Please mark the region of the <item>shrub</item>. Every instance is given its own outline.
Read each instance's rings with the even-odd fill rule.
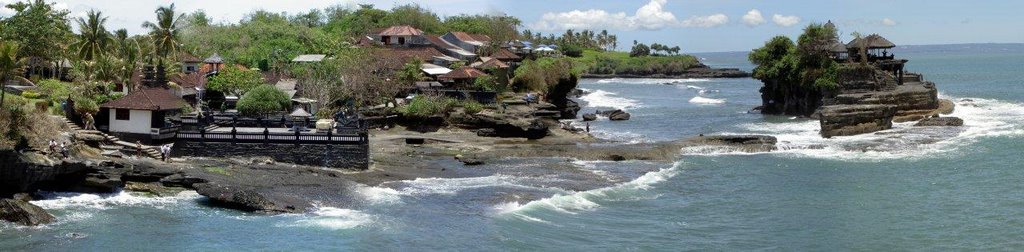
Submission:
[[[441,97],[420,95],[415,97],[406,105],[401,108],[400,111],[404,116],[412,118],[424,118],[438,115],[442,115],[451,111],[451,110],[458,102],[453,99]]]
[[[38,82],[37,81],[37,85],[42,94],[46,94],[51,101],[59,103],[61,101],[65,99],[72,94],[71,87],[72,84],[67,82],[62,82],[58,80],[52,79],[46,79]]]
[[[241,97],[236,106],[240,113],[251,116],[260,116],[282,111],[288,108],[290,104],[290,101],[286,94],[273,86],[267,85],[261,85],[254,88]]]
[[[478,78],[474,81],[474,87],[480,90],[491,91],[495,91],[499,88],[497,88],[498,83],[496,82],[496,78],[490,75],[486,75]]]
[[[469,100],[465,101],[463,101],[461,105],[466,113],[469,114],[475,114],[480,112],[484,109],[483,105],[475,101]]]
[[[36,100],[34,104],[37,111],[38,112],[44,113],[48,111],[50,102],[46,100]]]
[[[74,109],[76,113],[83,114],[87,113],[91,114],[95,114],[99,111],[99,107],[95,101],[91,99],[87,99],[79,97],[73,98],[74,104]]]
[[[36,92],[30,91],[25,91],[23,92],[22,92],[21,96],[28,99],[38,99],[42,97],[42,94]]]

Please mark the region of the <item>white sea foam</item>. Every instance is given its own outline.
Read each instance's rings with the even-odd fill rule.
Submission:
[[[913,127],[914,122],[894,124],[892,129],[875,133],[824,139],[819,135],[820,125],[817,120],[804,120],[780,123],[766,122],[741,125],[750,132],[724,134],[767,134],[777,137],[779,150],[775,152],[785,155],[843,160],[860,160],[864,161],[926,158],[938,153],[954,153],[958,150],[983,138],[1008,136],[1015,137],[1024,136],[1024,104],[1006,102],[997,100],[976,98],[964,99],[951,98],[956,104],[955,112],[951,115],[965,120],[965,127]],[[690,155],[733,155],[739,153],[731,150],[683,149],[684,153]]]
[[[94,194],[72,193],[43,193],[43,199],[39,200],[34,200],[32,203],[49,210],[58,209],[81,208],[108,209],[112,207],[129,206],[144,206],[157,208],[161,208],[200,198],[201,196],[194,191],[183,191],[175,196],[163,197],[155,197],[141,196],[131,193],[122,191],[122,192],[111,194]]]
[[[599,84],[609,84],[613,83],[622,84],[652,84],[663,85],[682,84],[686,83],[707,82],[711,80],[707,79],[696,79],[692,78],[688,79],[667,79],[645,78],[612,78],[610,79],[601,79],[593,82]]]
[[[359,185],[354,191],[365,199],[372,204],[394,204],[401,203],[401,197],[402,193],[392,188],[383,187],[375,186],[371,186]]]
[[[602,90],[595,90],[579,98],[586,102],[589,107],[614,108],[623,110],[637,108],[640,106],[639,102],[635,100],[615,96],[616,93],[609,92]]]
[[[590,133],[595,137],[601,139],[609,140],[631,144],[653,142],[644,135],[627,131],[611,131],[598,128],[596,129],[592,129]]]
[[[499,187],[529,189],[543,189],[547,190],[547,188],[541,188],[525,185],[524,180],[531,179],[500,174],[483,177],[459,178],[420,178],[409,181],[399,181],[405,186],[399,191],[405,195],[418,195],[441,194],[455,194],[460,191],[479,188],[494,187]],[[535,180],[541,178],[531,178]]]
[[[722,104],[726,102],[726,100],[722,99],[708,98],[700,96],[696,96],[688,101],[690,102],[688,103],[707,105]]]
[[[675,176],[679,173],[679,168],[683,163],[677,162],[673,167],[647,173],[631,181],[623,183],[610,187],[572,193],[570,194],[558,194],[551,197],[533,201],[521,205],[509,203],[502,204],[496,207],[500,212],[500,214],[519,215],[525,215],[524,211],[528,211],[532,209],[547,209],[569,214],[575,214],[581,211],[591,210],[600,207],[600,202],[625,201],[637,200],[645,198],[642,194],[646,191],[650,190],[653,186]]]
[[[300,220],[295,221],[294,224],[284,225],[287,226],[318,227],[327,229],[336,230],[351,229],[359,227],[365,227],[374,222],[375,216],[355,210],[330,207],[319,207],[310,215],[303,215]]]

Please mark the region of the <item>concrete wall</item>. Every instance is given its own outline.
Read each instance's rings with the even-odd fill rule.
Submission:
[[[116,120],[116,113],[115,109],[109,109],[109,132],[118,132],[140,134],[150,134],[152,127],[152,112],[143,110],[130,110],[130,120]]]
[[[256,157],[270,157],[277,162],[336,168],[364,170],[369,166],[368,145],[303,145],[297,146],[293,144],[263,144],[241,143],[236,144],[228,143],[206,143],[187,141],[177,141],[172,152],[172,156],[219,157],[245,157],[249,158]]]

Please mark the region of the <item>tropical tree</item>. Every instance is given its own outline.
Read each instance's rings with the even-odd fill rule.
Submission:
[[[165,58],[170,55],[174,55],[178,50],[180,46],[180,29],[185,16],[184,14],[175,14],[174,4],[167,6],[159,7],[155,12],[157,15],[157,23],[148,22],[143,23],[142,27],[150,30],[149,36],[154,40],[155,52],[158,56]]]
[[[398,79],[402,82],[406,84],[413,84],[414,82],[423,80],[425,77],[421,69],[422,61],[417,59],[412,62],[407,63],[403,66],[402,70],[398,72]]]
[[[108,17],[103,17],[100,11],[90,10],[85,18],[78,18],[77,22],[79,26],[80,34],[77,35],[77,40],[74,45],[78,50],[77,57],[82,60],[95,60],[103,55],[108,45],[112,44],[113,40],[105,27],[105,23]]]
[[[208,84],[208,88],[215,91],[237,95],[243,95],[249,91],[264,84],[262,77],[258,71],[243,69],[239,67],[227,67],[224,69],[220,70],[218,74],[210,79]]]
[[[4,28],[0,36],[6,41],[15,42],[19,47],[18,55],[22,57],[36,57],[59,64],[61,55],[58,49],[64,41],[68,41],[72,35],[67,17],[69,12],[65,10],[60,10],[53,8],[52,4],[48,3],[43,0],[31,0],[29,1],[20,1],[9,4],[3,7],[13,10],[14,14],[2,20]]]
[[[282,111],[290,106],[290,101],[287,94],[270,85],[261,85],[254,88],[249,92],[242,96],[237,105],[238,111],[245,115],[261,116]]]
[[[24,60],[19,55],[19,45],[13,42],[0,40],[0,108],[2,108],[6,93],[3,88],[10,79],[19,79],[26,82],[28,81],[21,77],[20,74],[23,69]]]

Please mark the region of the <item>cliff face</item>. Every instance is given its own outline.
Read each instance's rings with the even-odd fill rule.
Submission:
[[[824,91],[814,88],[790,88],[791,85],[775,80],[766,80],[763,87],[760,89],[762,100],[761,113],[765,114],[780,115],[811,116],[818,108],[822,106],[822,100],[825,95]]]

